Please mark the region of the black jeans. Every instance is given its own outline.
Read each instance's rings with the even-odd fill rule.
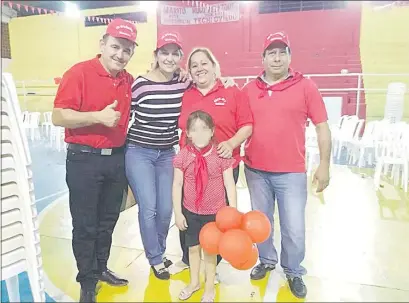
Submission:
[[[124,152],[120,151],[108,156],[104,156],[90,153],[76,152],[68,150],[66,162],[66,180],[69,191],[69,203],[73,226],[72,241],[73,252],[77,263],[78,273],[76,280],[86,289],[95,289],[99,273],[106,270],[111,247],[113,230],[119,217],[123,194],[127,186],[124,162]]]
[[[185,244],[185,231],[181,231],[179,232],[180,236],[180,243],[183,255],[182,258],[182,262],[183,262],[188,265],[189,265],[189,246],[188,248]],[[237,184],[238,179],[239,175],[239,166],[237,166],[237,167],[233,169],[233,175],[235,183]],[[217,255],[217,264],[219,264],[221,262],[222,258],[220,255]],[[229,202],[227,196],[227,192],[226,195],[226,200],[228,206],[229,204]]]

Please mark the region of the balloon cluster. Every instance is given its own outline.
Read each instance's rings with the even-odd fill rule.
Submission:
[[[246,270],[251,268],[257,263],[258,257],[258,251],[256,243],[261,243],[268,239],[271,233],[271,225],[269,220],[266,215],[259,211],[251,211],[244,214],[240,212],[235,208],[227,206],[219,210],[216,216],[216,221],[208,223],[201,229],[199,237],[200,245],[206,253],[215,255],[219,254],[235,268],[241,270]]]

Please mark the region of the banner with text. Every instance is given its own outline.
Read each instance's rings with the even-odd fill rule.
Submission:
[[[162,5],[161,12],[161,24],[166,25],[190,25],[214,23],[232,22],[240,20],[240,6],[238,1],[231,2],[228,2],[208,5],[201,7],[182,7],[166,5]]]

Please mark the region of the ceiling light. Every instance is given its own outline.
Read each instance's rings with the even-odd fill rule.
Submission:
[[[65,15],[72,18],[79,18],[81,14],[81,13],[76,3],[75,3],[68,1],[63,1],[65,5]]]
[[[154,13],[156,12],[158,5],[158,1],[140,1],[139,4],[140,9],[147,12]]]

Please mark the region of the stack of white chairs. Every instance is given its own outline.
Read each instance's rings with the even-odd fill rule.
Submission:
[[[385,107],[384,114],[384,118],[392,123],[396,123],[401,121],[403,115],[404,109],[404,101],[405,95],[407,88],[405,83],[393,82],[388,85]]]
[[[1,272],[2,280],[6,281],[7,290],[10,302],[20,302],[18,274],[27,271],[34,302],[45,302],[45,296],[39,230],[32,177],[31,160],[24,128],[21,117],[21,112],[13,79],[11,75],[2,73],[1,121],[1,234]]]

